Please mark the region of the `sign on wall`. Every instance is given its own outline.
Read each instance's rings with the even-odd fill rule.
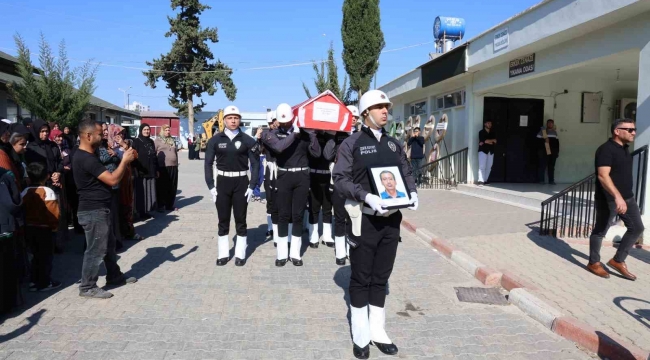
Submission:
[[[494,35],[494,45],[493,52],[497,52],[499,51],[507,48],[509,44],[509,35],[508,28],[505,28],[496,32]]]
[[[535,53],[528,55],[509,61],[509,78],[511,78],[522,75],[534,72],[535,70]]]

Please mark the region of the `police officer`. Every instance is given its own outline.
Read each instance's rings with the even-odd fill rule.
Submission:
[[[318,248],[319,240],[329,247],[334,247],[334,241],[332,238],[332,203],[330,189],[331,175],[330,166],[331,158],[327,159],[322,155],[318,157],[314,157],[309,155],[310,179],[309,216],[308,230],[311,248]],[[321,148],[325,147],[331,135],[325,132],[319,131],[316,136]],[[319,214],[322,210],[322,218],[323,230],[322,237],[319,237]]]
[[[218,258],[216,262],[216,266],[224,266],[229,260],[229,229],[232,210],[235,219],[237,238],[235,246],[235,266],[243,266],[246,262],[247,234],[246,212],[248,204],[252,198],[254,189],[258,183],[259,163],[259,145],[256,140],[239,129],[241,118],[239,110],[236,106],[228,105],[224,111],[224,119],[225,127],[223,132],[216,133],[209,141],[206,147],[204,169],[206,183],[216,204],[219,221],[218,230]],[[216,156],[217,180],[215,187],[213,172],[213,163]],[[246,178],[250,161],[251,179]]]
[[[367,359],[369,355],[369,343],[372,342],[383,354],[394,355],[399,351],[384,331],[385,315],[386,284],[393,268],[400,234],[401,212],[397,210],[387,210],[384,200],[372,193],[371,182],[367,169],[374,167],[400,166],[405,178],[405,184],[410,194],[410,209],[415,210],[418,206],[418,198],[410,164],[406,158],[406,154],[398,140],[388,136],[383,127],[387,122],[389,109],[392,104],[385,94],[378,90],[370,90],[361,97],[359,104],[364,123],[361,129],[347,138],[341,143],[338,153],[338,158],[333,170],[334,187],[346,200],[346,208],[351,216],[346,228],[350,251],[351,273],[349,289],[351,308],[351,329],[354,343],[353,354],[360,359]]]
[[[263,145],[262,139],[266,137],[269,134],[274,134],[278,127],[277,119],[275,115],[275,111],[269,111],[267,114],[267,118],[268,128],[263,130],[259,127],[257,137],[262,146],[262,150],[265,156],[266,160],[264,179],[264,185],[266,196],[267,220],[267,231],[266,236],[268,240],[271,236],[273,238],[275,246],[277,246],[277,241],[278,212],[276,198],[277,189],[276,184],[277,171],[275,170],[276,161],[274,153],[267,147]]]
[[[302,232],[303,215],[309,194],[309,165],[308,154],[314,157],[320,157],[321,149],[314,131],[299,129],[296,122],[292,122],[294,117],[290,105],[283,103],[276,108],[276,116],[280,126],[274,137],[271,132],[263,138],[263,143],[275,153],[277,169],[277,203],[279,215],[276,266],[285,266],[289,254],[292,263],[296,266],[302,266],[303,262],[301,258]],[[292,228],[290,254],[288,252],[289,221],[293,222]]]

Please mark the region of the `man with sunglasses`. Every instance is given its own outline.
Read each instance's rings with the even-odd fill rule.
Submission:
[[[609,274],[600,262],[600,252],[602,241],[608,230],[611,222],[617,214],[628,229],[622,238],[614,258],[608,261],[607,265],[615,270],[628,280],[635,280],[636,276],[628,271],[625,261],[632,247],[643,233],[644,229],[639,208],[635,200],[633,190],[633,160],[628,149],[629,143],[633,142],[636,134],[635,121],[630,119],[616,119],[611,126],[612,137],[596,151],[595,164],[597,176],[595,197],[596,203],[596,222],[590,238],[590,253],[588,270],[600,277],[609,278]]]

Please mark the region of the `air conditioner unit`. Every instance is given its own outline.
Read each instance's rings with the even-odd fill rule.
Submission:
[[[637,103],[637,99],[626,98],[628,99],[621,99],[617,101],[617,107],[618,111],[617,114],[617,118],[627,118],[631,119],[636,120]]]

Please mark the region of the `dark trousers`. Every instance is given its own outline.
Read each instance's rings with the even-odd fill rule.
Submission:
[[[219,220],[218,227],[218,236],[228,236],[231,217],[231,210],[234,216],[236,227],[236,232],[238,236],[247,236],[247,228],[246,215],[248,204],[245,194],[249,184],[249,180],[247,176],[233,177],[217,176],[217,195],[216,206]]]
[[[116,247],[121,247],[122,243],[122,235],[120,231],[120,205],[119,201],[120,191],[119,189],[111,189],[111,209],[110,207],[111,214],[111,228],[110,230],[115,239],[116,243]]]
[[[362,214],[361,236],[357,237],[352,234],[351,224],[349,223],[346,233],[349,238],[358,244],[357,248],[350,247],[351,274],[349,287],[350,301],[353,307],[360,308],[369,304],[378,307],[384,307],[386,295],[386,285],[392,272],[400,236],[400,224],[403,216],[399,211],[387,217],[375,216]]]
[[[310,181],[309,170],[305,170],[298,172],[278,171],[278,179],[276,183],[278,188],[277,197],[277,203],[279,215],[278,232],[278,237],[284,237],[288,236],[288,226],[291,221],[293,224],[291,235],[298,237],[302,235],[304,213],[307,203],[309,195],[309,185]]]
[[[323,223],[332,224],[332,203],[331,194],[329,190],[330,182],[330,174],[311,174],[310,179],[309,215],[309,224],[317,224],[319,219],[319,214],[322,209],[322,219]]]
[[[52,231],[49,227],[45,227],[27,226],[25,232],[27,243],[30,245],[33,256],[31,267],[31,281],[35,284],[37,288],[44,288],[50,284],[53,258],[54,240],[56,233]]]
[[[276,180],[270,180],[270,171],[267,166],[264,177],[264,187],[266,195],[266,204],[267,214],[271,214],[272,224],[278,224],[279,216],[276,199],[277,197]]]
[[[413,172],[413,176],[416,182],[416,185],[419,185],[421,182],[421,168],[423,165],[424,158],[420,158],[418,159],[411,159],[411,164]]]
[[[117,255],[115,251],[116,243],[115,238],[111,233],[112,214],[108,208],[86,211],[78,211],[79,222],[84,229],[87,246],[84,253],[81,278],[80,291],[85,291],[97,287],[97,283],[100,266],[103,260],[107,271],[106,281],[115,280],[123,275],[117,263]]]
[[[345,236],[346,226],[346,220],[348,216],[347,212],[345,209],[345,199],[339,195],[335,189],[331,196],[333,206],[335,223],[334,224],[334,236],[337,237]]]
[[[538,177],[540,182],[544,182],[545,178],[545,173],[548,169],[548,179],[549,183],[554,183],[554,174],[556,161],[558,156],[556,155],[547,155],[545,149],[538,151],[539,166],[538,169]]]
[[[614,258],[615,262],[624,262],[628,255],[630,250],[643,233],[644,227],[641,217],[639,208],[634,198],[625,199],[627,206],[627,210],[625,214],[619,214],[619,216],[626,226],[627,230],[622,239]],[[590,239],[590,249],[589,264],[594,264],[600,262],[600,250],[602,245],[602,241],[606,234],[610,226],[611,222],[617,214],[615,202],[596,199],[596,221]]]
[[[178,185],[178,166],[168,166],[159,168],[160,177],[157,180],[156,191],[157,189],[157,202],[159,208],[164,208],[168,210],[173,210],[175,202]]]

